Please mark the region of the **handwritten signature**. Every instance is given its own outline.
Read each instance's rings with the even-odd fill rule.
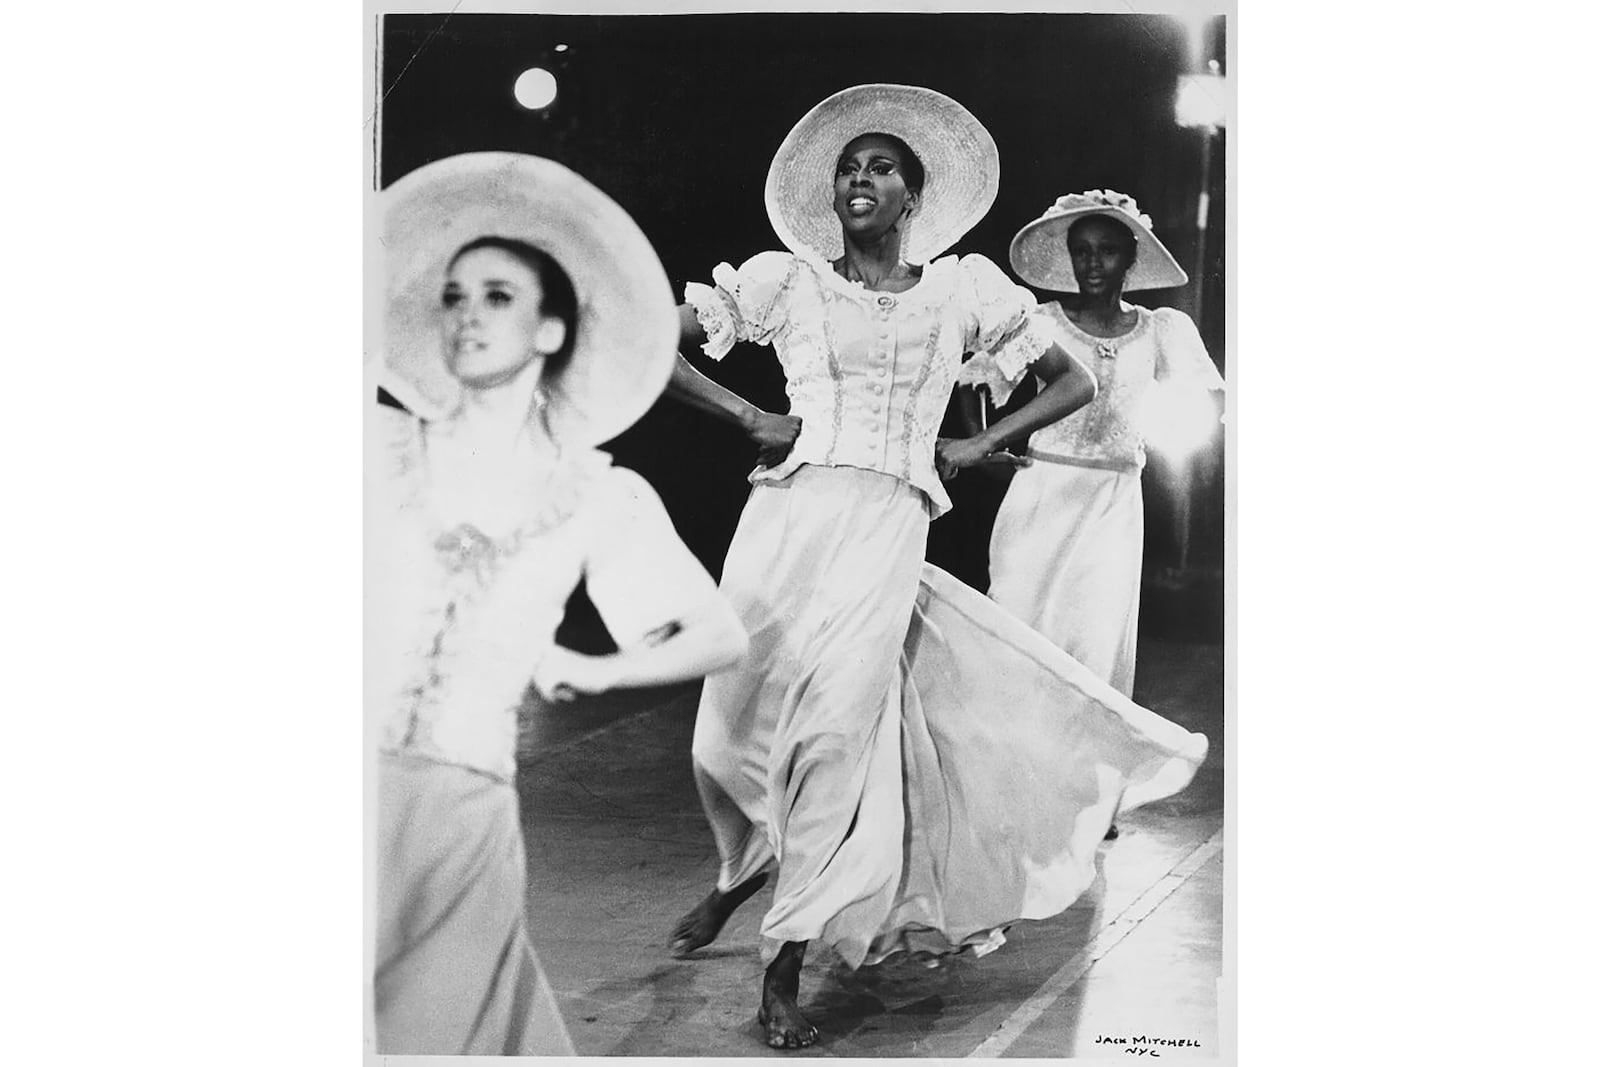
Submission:
[[[1154,1037],[1142,1034],[1133,1036],[1112,1036],[1097,1034],[1093,1044],[1119,1046],[1124,1053],[1130,1055],[1160,1057],[1162,1048],[1201,1048],[1200,1041],[1189,1038],[1178,1038]]]

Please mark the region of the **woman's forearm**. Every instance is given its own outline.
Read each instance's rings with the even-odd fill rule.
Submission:
[[[748,431],[762,412],[756,406],[702,374],[679,352],[666,389],[666,394],[690,406]],[[680,349],[696,347],[704,343],[706,335],[694,308],[685,303],[679,306],[680,334]]]
[[[1093,400],[1097,391],[1096,379],[1082,364],[1057,346],[1052,346],[1033,366],[1032,371],[1047,383],[1041,391],[1021,408],[996,422],[977,436],[990,451],[997,451],[1041,428],[1068,416]]]
[[[751,428],[763,412],[760,408],[705,376],[692,366],[685,357],[679,354],[666,390],[668,395],[690,406],[747,430]]]
[[[964,387],[956,389],[956,407],[959,422],[968,437],[976,436],[984,429],[982,411],[987,399],[977,388]]]
[[[668,684],[697,678],[732,665],[744,656],[748,647],[748,638],[732,608],[719,596],[697,611],[676,620],[669,636],[610,654],[609,671],[613,687],[630,688]]]

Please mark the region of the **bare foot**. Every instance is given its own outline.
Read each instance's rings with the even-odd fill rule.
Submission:
[[[762,872],[726,893],[715,889],[692,910],[681,918],[672,931],[670,946],[671,955],[680,959],[713,942],[733,912],[746,900],[764,885],[769,875]]]
[[[810,1025],[799,1010],[794,998],[764,989],[763,1006],[756,1017],[765,1030],[765,1040],[768,1046],[777,1049],[796,1049],[808,1047],[814,1044],[818,1037],[818,1030]]]
[[[763,983],[762,1005],[757,1018],[764,1029],[766,1045],[776,1049],[797,1049],[810,1046],[817,1041],[818,1032],[804,1017],[797,1005],[799,977],[807,942],[786,942],[767,969]]]

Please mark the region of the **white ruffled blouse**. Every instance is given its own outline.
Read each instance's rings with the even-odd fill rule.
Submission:
[[[948,256],[929,264],[917,285],[902,293],[875,292],[841,277],[828,266],[785,252],[761,252],[736,269],[724,262],[713,271],[714,286],[690,282],[684,293],[706,333],[705,352],[719,361],[739,341],[773,345],[786,376],[791,413],[802,420],[801,432],[790,455],[780,465],[754,470],[751,483],[783,481],[804,464],[858,467],[883,472],[906,481],[925,495],[934,518],[951,507],[933,462],[936,438],[964,353],[984,349],[1015,379],[1055,340],[1046,321],[1035,314],[1037,301],[982,255]]]
[[[368,447],[366,622],[367,673],[366,698],[381,750],[415,754],[464,766],[507,780],[514,776],[518,710],[541,655],[551,648],[567,601],[581,579],[618,647],[627,648],[718,595],[711,578],[682,543],[655,493],[644,479],[595,450],[577,450],[553,468],[545,489],[529,494],[526,516],[515,533],[495,541],[468,525],[444,523],[430,510],[426,423],[402,412],[381,407],[374,416]]]
[[[1123,305],[1137,312],[1137,322],[1129,332],[1116,338],[1101,338],[1086,332],[1069,319],[1059,304],[1051,301],[1040,308],[1053,324],[1056,342],[1095,375],[1099,385],[1095,399],[1068,417],[1034,432],[1028,445],[1031,453],[1088,461],[1097,465],[1139,472],[1146,463],[1145,440],[1140,428],[1147,399],[1155,383],[1197,394],[1224,389],[1224,381],[1207,352],[1192,320],[1180,310]],[[1023,375],[1011,373],[1011,366],[981,354],[962,368],[962,384],[987,384],[995,404],[1003,404]]]

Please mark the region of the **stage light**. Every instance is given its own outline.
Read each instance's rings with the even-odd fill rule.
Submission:
[[[1140,412],[1139,427],[1148,444],[1173,464],[1182,463],[1209,441],[1220,422],[1215,400],[1211,394],[1200,392],[1192,384],[1158,382],[1151,386],[1143,399]]]
[[[569,46],[564,43],[555,46],[554,51],[558,53],[564,53],[569,50]]]
[[[520,105],[530,110],[540,110],[549,106],[557,97],[557,82],[555,76],[546,69],[535,67],[524,71],[517,79],[514,88],[514,96]]]
[[[1212,21],[1218,16],[1213,12],[1190,12],[1174,16],[1185,26],[1193,65],[1198,66],[1204,62],[1207,40],[1207,31]]]
[[[1182,126],[1212,130],[1224,127],[1226,123],[1225,77],[1215,74],[1191,74],[1180,77],[1175,103],[1175,115],[1177,123]]]

